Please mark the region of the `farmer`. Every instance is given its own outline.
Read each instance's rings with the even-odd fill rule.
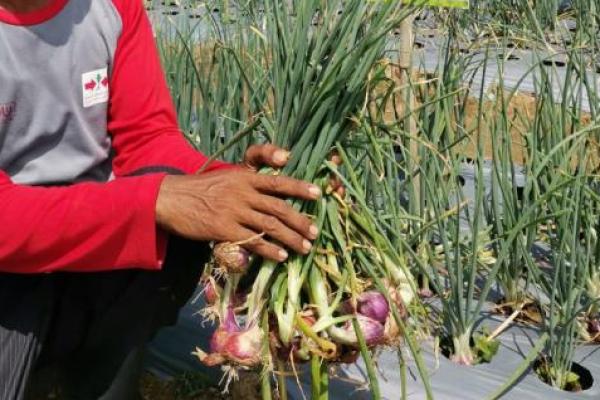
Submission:
[[[157,54],[150,25],[140,0],[0,0],[0,400],[23,399],[42,372],[51,371],[68,399],[136,399],[142,348],[160,327],[174,323],[179,310],[193,292],[209,253],[208,241],[248,241],[243,247],[261,256],[280,261],[287,258],[288,250],[307,254],[318,231],[309,219],[293,210],[283,198],[317,199],[320,194],[318,187],[288,178],[256,175],[253,171],[263,164],[277,167],[286,164],[287,152],[269,145],[249,148],[241,167],[213,161],[200,173],[208,158],[191,148],[181,134]]]

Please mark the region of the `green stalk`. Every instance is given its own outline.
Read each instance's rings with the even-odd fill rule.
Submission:
[[[264,370],[261,375],[261,395],[263,400],[272,400],[272,393],[271,380],[269,371]],[[261,325],[265,337],[269,337],[269,330],[268,315],[265,313],[263,316]],[[267,340],[263,346],[263,358],[269,358],[269,345]]]
[[[466,332],[454,332],[452,337],[453,345],[453,353],[451,358],[455,363],[463,365],[473,365],[475,358],[471,349],[471,345],[470,343],[472,335],[471,330],[467,330]]]
[[[286,379],[284,374],[285,370],[284,363],[280,360],[276,361],[277,368],[278,396],[278,400],[287,400],[288,398]]]
[[[328,391],[329,379],[327,365],[325,361],[317,355],[313,355],[311,359],[311,367],[312,389],[312,394],[311,399],[316,400],[329,400],[329,395]]]
[[[250,293],[247,299],[246,304],[248,308],[247,314],[251,320],[259,317],[264,304],[264,295],[270,282],[273,273],[277,267],[278,263],[271,261],[265,261],[261,266],[258,275],[255,279]]]
[[[368,348],[362,331],[356,319],[353,319],[352,321],[356,336],[357,336],[361,355],[364,361],[367,371],[369,382],[369,386],[371,394],[373,399],[377,400],[381,399],[381,395],[377,377],[377,372],[375,369],[375,365],[371,356],[370,350]]]
[[[400,377],[401,393],[401,400],[407,400],[408,396],[407,390],[408,386],[407,377],[407,364],[401,349],[398,350],[399,362]]]
[[[282,314],[277,314],[280,338],[286,346],[291,341],[294,328],[295,317],[300,310],[300,293],[303,282],[302,276],[301,275],[302,261],[299,257],[293,256],[287,263],[286,275],[287,287],[286,296],[287,294],[287,302],[285,310]]]

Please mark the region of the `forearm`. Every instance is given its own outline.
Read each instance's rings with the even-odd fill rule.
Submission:
[[[194,149],[177,129],[170,128],[138,135],[123,135],[117,138],[116,147],[119,151],[114,161],[113,168],[118,176],[152,172],[156,170],[168,171],[172,173],[189,174],[195,173],[201,168],[206,172],[224,168],[230,168],[234,166],[217,160],[211,161],[208,166],[204,167],[209,160],[206,156]]]
[[[159,269],[164,258],[165,238],[157,229],[155,219],[156,198],[164,175],[153,175],[131,178],[124,178],[105,184],[85,183],[64,187],[46,188],[16,185],[0,170],[0,268],[1,272],[22,273],[40,273],[56,271],[78,271],[83,272],[132,268]]]

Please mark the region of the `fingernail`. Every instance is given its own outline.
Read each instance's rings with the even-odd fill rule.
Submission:
[[[319,230],[317,226],[315,225],[311,225],[309,229],[309,232],[312,237],[315,238],[318,236]]]
[[[322,193],[320,188],[314,185],[309,186],[309,190],[310,194],[314,196],[316,198],[320,197]]]
[[[306,251],[310,251],[312,247],[312,245],[308,240],[304,240],[303,243],[303,247]]]
[[[274,153],[273,157],[273,161],[279,164],[287,162],[290,154],[289,152],[282,150],[278,150]]]
[[[280,258],[280,261],[284,261],[288,258],[288,254],[287,251],[283,250],[280,250],[278,254]]]

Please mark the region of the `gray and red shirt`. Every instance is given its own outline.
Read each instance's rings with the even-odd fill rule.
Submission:
[[[163,166],[190,174],[196,172],[208,159],[187,144],[178,127],[174,109],[161,67],[150,25],[141,0],[50,0],[47,6],[33,13],[17,14],[0,9],[0,272],[33,273],[57,271],[91,271],[128,268],[160,269],[165,247],[165,238],[155,225],[155,201],[164,174],[153,174],[140,177],[124,177],[136,172]],[[225,164],[213,163],[209,169],[223,168]],[[65,183],[74,183],[67,186],[47,187]]]

